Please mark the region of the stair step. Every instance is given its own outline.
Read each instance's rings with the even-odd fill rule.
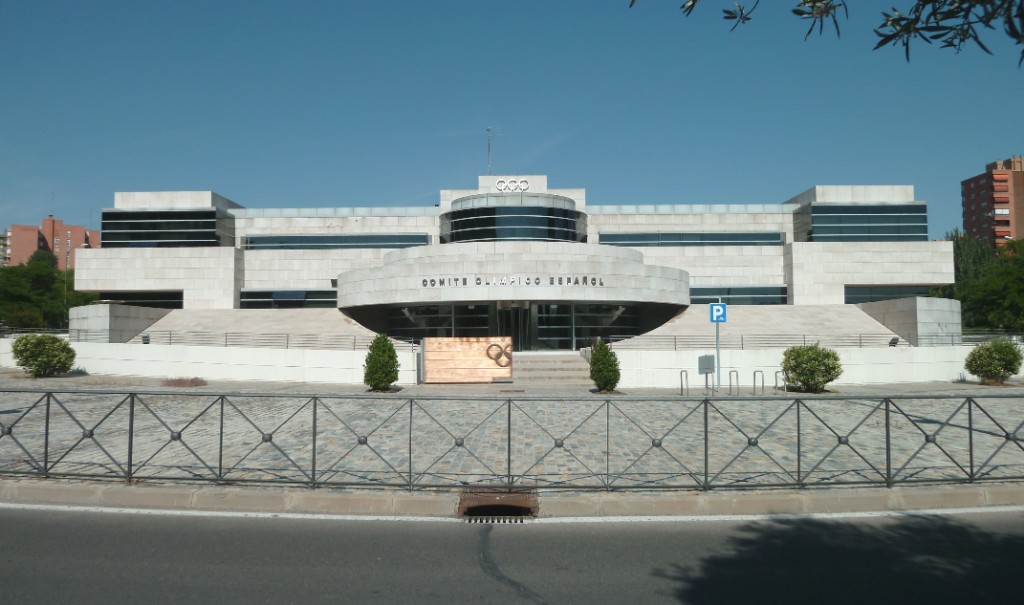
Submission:
[[[589,377],[589,363],[576,352],[549,353],[525,352],[516,354],[514,358],[513,383],[520,386],[528,385],[535,386],[560,386],[586,388],[594,386]]]

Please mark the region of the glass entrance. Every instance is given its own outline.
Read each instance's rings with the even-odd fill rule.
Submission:
[[[668,307],[659,308],[613,303],[585,303],[500,301],[495,302],[418,305],[397,305],[387,308],[384,317],[373,313],[357,316],[357,320],[375,331],[384,331],[394,337],[416,340],[427,337],[471,337],[504,336],[512,337],[514,351],[549,350],[571,350],[590,346],[597,337],[605,339],[635,336],[664,323],[676,310]]]
[[[527,351],[532,350],[530,312],[529,308],[512,307],[514,308],[497,309],[498,336],[511,336],[514,351]]]

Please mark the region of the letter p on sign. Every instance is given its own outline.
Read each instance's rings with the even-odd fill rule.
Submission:
[[[709,304],[710,316],[710,323],[725,323],[727,320],[727,305],[722,303]]]

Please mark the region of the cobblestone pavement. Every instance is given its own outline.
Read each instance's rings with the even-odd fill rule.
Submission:
[[[167,389],[148,379],[73,377],[32,381],[8,371],[0,374],[0,472],[121,477],[168,480],[276,481],[371,485],[504,485],[511,477],[516,485],[602,488],[795,485],[815,485],[869,482],[1024,477],[1024,389],[955,385],[846,389],[841,399],[797,396],[729,398],[682,397],[669,391],[647,391],[611,396],[555,389],[531,392],[510,385],[410,387],[395,395],[368,398],[359,386],[219,383],[196,389]],[[15,392],[15,388],[49,391]]]

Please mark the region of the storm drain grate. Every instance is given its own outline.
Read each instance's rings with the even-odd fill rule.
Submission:
[[[539,511],[539,505],[536,492],[532,490],[506,491],[490,491],[469,490],[461,492],[458,509],[459,516],[471,523],[520,523],[536,517]]]

